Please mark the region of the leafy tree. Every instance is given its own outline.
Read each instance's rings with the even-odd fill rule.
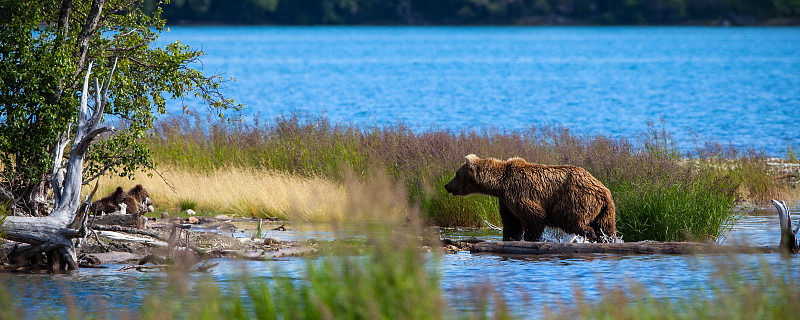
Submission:
[[[165,104],[168,99],[179,99],[193,95],[202,99],[214,108],[239,108],[231,101],[222,97],[218,90],[223,80],[217,76],[206,76],[194,67],[202,53],[178,42],[159,47],[153,44],[165,27],[159,3],[130,0],[0,0],[0,203],[9,202],[14,213],[41,214],[47,209],[45,198],[51,176],[58,173],[61,164],[54,161],[66,145],[57,143],[69,136],[78,120],[78,104],[82,95],[93,96],[82,90],[82,80],[89,62],[94,61],[93,76],[107,78],[113,65],[117,61],[108,104],[104,109],[105,121],[112,122],[121,129],[96,141],[87,154],[84,184],[103,173],[129,174],[137,168],[148,168],[154,166],[143,138],[159,114],[165,114]],[[145,5],[154,11],[145,10]]]

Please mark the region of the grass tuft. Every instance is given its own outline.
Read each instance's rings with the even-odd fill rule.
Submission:
[[[180,209],[180,211],[193,210],[197,210],[197,203],[195,200],[189,199],[179,199],[178,201],[178,205]]]

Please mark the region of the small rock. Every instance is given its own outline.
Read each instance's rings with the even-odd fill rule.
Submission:
[[[200,221],[201,220],[196,217],[189,217],[188,219],[188,223],[193,224],[198,224]]]
[[[187,215],[191,216],[196,215],[196,212],[195,211],[191,209],[187,209],[186,212]]]
[[[224,215],[219,215],[215,216],[215,219],[223,220],[228,219],[232,219],[227,215],[222,214]]]
[[[153,206],[152,205],[148,205],[147,208],[147,212],[154,212],[155,210]]]
[[[170,214],[167,212],[162,212],[161,215],[161,219],[168,219],[170,218]]]

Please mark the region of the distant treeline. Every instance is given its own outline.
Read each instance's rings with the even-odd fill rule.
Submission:
[[[290,25],[344,24],[367,25],[477,25],[481,24],[500,25],[658,25],[662,24],[735,25],[800,25],[800,0],[173,0],[164,6],[163,16],[171,24],[267,24]],[[159,0],[145,0],[146,9],[152,9]]]

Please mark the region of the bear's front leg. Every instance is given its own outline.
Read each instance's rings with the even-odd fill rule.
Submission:
[[[517,217],[513,213],[504,203],[503,201],[499,201],[499,211],[501,219],[503,226],[503,241],[518,241],[522,240],[523,232],[523,225]]]
[[[544,228],[544,223],[532,223],[527,225],[526,226],[524,232],[524,241],[540,241],[543,234]]]

